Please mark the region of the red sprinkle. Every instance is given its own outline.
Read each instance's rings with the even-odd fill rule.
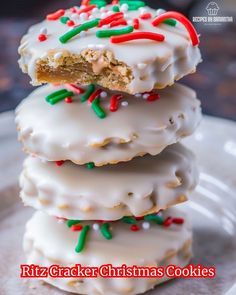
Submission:
[[[77,11],[76,7],[71,7],[70,10],[71,13],[76,13]]]
[[[72,98],[70,97],[66,97],[65,100],[65,102],[69,104],[73,102]]]
[[[66,85],[65,83],[65,88],[66,86],[67,90],[69,90],[75,93],[76,94],[81,94],[85,92],[85,90],[80,87],[76,85],[67,83]]]
[[[77,14],[79,15],[83,13],[86,13],[90,11],[95,8],[96,8],[96,5],[91,5],[86,7],[76,11]]]
[[[122,12],[118,12],[116,13],[115,13],[105,18],[100,20],[98,27],[102,27],[104,25],[110,24],[112,22],[120,19],[124,17],[124,13]]]
[[[127,21],[124,19],[119,19],[121,20],[113,21],[110,23],[110,27],[115,27],[121,25],[127,25]]]
[[[61,9],[51,14],[48,14],[46,17],[46,19],[50,21],[54,21],[57,20],[65,14],[65,10],[63,9]]]
[[[152,14],[150,13],[145,13],[139,16],[139,17],[144,20],[146,20],[152,18]]]
[[[98,89],[92,93],[88,99],[88,102],[91,103],[92,103],[94,99],[95,99],[99,96],[102,91],[101,89]]]
[[[63,165],[65,161],[64,160],[60,160],[55,162],[57,166],[62,166]]]
[[[138,225],[134,224],[130,226],[130,229],[133,231],[139,231],[140,229]]]
[[[72,231],[78,231],[82,230],[83,226],[84,225],[78,224],[74,224],[76,225],[72,225],[71,228]]]
[[[134,29],[137,29],[135,30],[139,29],[140,25],[139,19],[138,18],[134,18],[133,21],[133,25]]]
[[[113,0],[111,4],[114,5],[119,4],[119,0]]]
[[[118,109],[118,102],[122,97],[122,95],[114,95],[111,97],[110,104],[110,111],[113,112],[117,111]]]
[[[158,94],[150,94],[147,99],[147,101],[151,102],[156,100],[160,99],[160,95]]]
[[[164,221],[163,226],[168,227],[172,224],[173,220],[171,217],[167,217]]]
[[[158,34],[150,32],[136,32],[132,33],[119,36],[112,36],[110,39],[112,43],[119,43],[126,42],[134,40],[143,39],[147,39],[156,41],[160,41],[161,42],[165,40],[165,39],[164,35],[160,34]]]
[[[41,42],[46,41],[47,40],[47,36],[45,34],[41,34],[38,36],[38,40]]]
[[[184,223],[184,219],[182,218],[173,218],[173,223],[180,225]]]
[[[158,25],[167,19],[171,19],[169,18],[175,19],[182,23],[185,27],[189,33],[192,43],[193,46],[195,46],[199,44],[199,38],[197,33],[194,27],[190,21],[182,14],[174,11],[170,11],[160,15],[152,21],[153,26],[157,26]]]
[[[76,23],[72,20],[68,20],[66,24],[68,25],[66,26],[74,26],[75,24]]]
[[[81,5],[84,6],[88,6],[90,1],[91,0],[82,0]]]
[[[135,217],[136,220],[139,221],[144,219],[144,216],[138,216],[140,217]]]

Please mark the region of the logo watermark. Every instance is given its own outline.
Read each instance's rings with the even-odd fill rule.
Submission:
[[[206,15],[198,16],[193,16],[192,21],[195,23],[203,23],[207,25],[218,25],[224,23],[231,23],[235,20],[233,20],[233,16],[219,15],[220,9],[219,4],[217,4],[216,2],[210,1],[205,8],[206,12]]]

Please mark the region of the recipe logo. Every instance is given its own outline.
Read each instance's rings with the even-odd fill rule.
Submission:
[[[212,1],[210,2],[209,2],[205,8],[205,13],[206,15],[197,16],[193,16],[192,21],[195,23],[202,23],[206,25],[218,25],[224,23],[231,23],[235,20],[233,20],[233,16],[219,15],[220,8],[218,3]]]
[[[63,267],[55,264],[48,267],[43,267],[38,265],[32,264],[21,264],[21,269],[20,278],[45,278],[49,277],[54,278],[95,278],[99,277],[106,278],[163,278],[165,275],[169,278],[207,278],[213,279],[216,275],[216,268],[212,266],[210,267],[205,267],[201,265],[196,265],[190,264],[185,267],[179,267],[175,265],[169,265],[165,267],[154,267],[138,266],[134,265],[132,266],[128,266],[124,263],[122,266],[116,267],[111,264],[105,264],[98,267],[92,267],[84,266],[77,264],[71,267]]]

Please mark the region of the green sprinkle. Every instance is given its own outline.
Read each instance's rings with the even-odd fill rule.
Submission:
[[[164,21],[162,22],[168,25],[173,26],[173,27],[176,26],[177,22],[176,20],[172,19],[167,19]]]
[[[96,32],[96,36],[99,38],[105,38],[113,36],[127,34],[133,32],[134,29],[133,26],[127,26],[127,27],[120,29],[104,30],[100,30]]]
[[[137,222],[135,218],[127,216],[125,216],[120,220],[123,221],[124,223],[131,224],[136,224]]]
[[[64,44],[65,43],[75,36],[82,32],[83,31],[93,28],[97,26],[98,26],[100,19],[94,19],[96,20],[89,21],[84,23],[79,26],[74,28],[63,35],[59,38],[59,41]]]
[[[146,6],[145,2],[141,1],[135,1],[125,0],[121,0],[120,3],[120,5],[125,4],[129,5],[128,6],[128,10],[131,10],[129,11],[140,9],[138,8]]]
[[[91,5],[94,4],[99,8],[105,7],[107,4],[107,2],[102,0],[91,0],[89,4]]]
[[[88,170],[89,169],[93,169],[95,166],[96,165],[92,162],[90,162],[86,164]]]
[[[164,221],[163,222],[163,218],[159,216],[154,214],[152,214],[144,216],[144,220],[149,221],[153,221],[160,225],[162,225]]]
[[[102,234],[104,237],[105,238],[108,240],[112,239],[112,235],[109,229],[109,223],[103,223],[100,228],[100,230]]]
[[[81,223],[81,221],[79,220],[67,220],[67,222],[66,222],[68,227],[70,228],[71,226],[77,224]]]
[[[70,21],[70,18],[65,16],[64,16],[60,18],[60,22],[64,24],[66,24],[69,19]]]
[[[120,12],[120,10],[119,6],[116,5],[112,7],[112,11],[115,12]]]
[[[95,89],[95,85],[94,84],[90,84],[87,88],[86,92],[81,96],[81,101],[84,102],[88,100],[89,96],[93,93]]]
[[[78,242],[75,248],[75,250],[77,253],[81,252],[84,248],[88,232],[90,230],[90,226],[89,225],[85,225],[87,226],[84,226],[80,234]]]
[[[45,98],[48,103],[50,100],[51,99],[62,94],[67,92],[67,90],[66,89],[62,89],[60,90],[59,90],[50,94],[51,95],[46,96],[46,98]]]
[[[70,96],[74,96],[74,93],[70,91],[68,91],[66,92],[61,94],[53,97],[54,98],[49,99],[48,103],[49,102],[52,106],[53,105],[62,100],[65,99],[65,98]]]
[[[94,99],[94,101],[92,103],[92,108],[95,113],[98,117],[102,119],[106,117],[106,113],[104,111],[100,106],[99,103],[99,99],[97,98],[98,99]]]

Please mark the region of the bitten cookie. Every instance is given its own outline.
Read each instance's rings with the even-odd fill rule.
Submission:
[[[69,160],[77,164],[84,164],[92,162],[97,166],[108,164],[115,164],[122,161],[128,161],[135,157],[147,154],[156,155],[169,145],[178,142],[182,138],[192,134],[200,122],[201,116],[200,102],[196,99],[196,95],[194,91],[187,87],[177,84],[162,90],[141,94],[137,97],[123,93],[113,92],[106,89],[97,87],[92,84],[82,88],[67,84],[66,86],[56,86],[48,85],[37,89],[19,105],[16,111],[16,122],[20,140],[23,144],[25,152],[35,155],[45,160],[52,161]]]
[[[199,41],[197,33],[189,20],[181,14],[176,12],[165,12],[161,9],[155,10],[148,7],[141,1],[136,1],[135,7],[130,1],[124,1],[119,5],[108,5],[104,7],[96,7],[96,3],[85,7],[74,7],[69,10],[60,10],[54,13],[47,15],[44,21],[31,27],[22,40],[19,49],[20,58],[19,63],[22,70],[30,75],[33,84],[50,83],[78,83],[83,84],[96,83],[107,88],[134,94],[136,93],[150,91],[155,88],[163,88],[172,84],[177,80],[188,74],[195,72],[196,67],[201,60],[200,52],[198,47]]]
[[[43,162],[36,158],[29,157],[25,162],[23,171],[20,178],[21,193],[20,195],[25,205],[31,206],[38,210],[42,210],[51,215],[58,216],[70,219],[95,220],[93,219],[115,220],[119,219],[126,215],[142,216],[151,213],[155,212],[181,202],[186,201],[189,191],[195,187],[198,179],[198,172],[196,167],[195,158],[191,152],[179,144],[167,147],[160,155],[154,157],[146,156],[137,158],[132,161],[115,165],[109,165],[98,168],[89,169],[85,166],[79,166],[67,161],[63,165],[58,167],[55,162]]]
[[[63,223],[58,223],[55,217],[51,217],[39,211],[30,220],[27,224],[24,239],[24,248],[27,258],[27,263],[43,266],[49,266],[53,264],[57,264],[61,266],[73,266],[78,263],[84,266],[89,266],[98,267],[105,264],[111,264],[114,266],[121,266],[125,264],[128,266],[166,266],[172,264],[182,267],[187,265],[192,255],[191,249],[192,239],[192,231],[186,216],[183,220],[183,212],[173,209],[166,211],[152,219],[142,220],[129,220],[125,219],[115,222],[110,223],[94,222],[93,221],[77,223],[70,221]],[[99,277],[91,279],[89,278],[56,278],[48,277],[43,280],[63,290],[80,294],[98,295],[109,294],[115,295],[128,294],[140,294],[169,279],[165,276],[161,278],[105,278]]]

